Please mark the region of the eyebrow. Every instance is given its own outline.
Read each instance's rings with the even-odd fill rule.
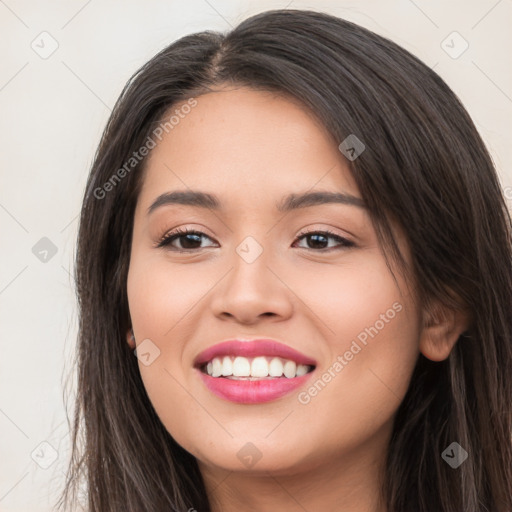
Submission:
[[[348,205],[366,209],[364,202],[361,198],[348,194],[344,193],[325,191],[318,191],[299,194],[291,194],[287,196],[276,205],[278,212],[288,212],[294,210],[318,205],[335,203]],[[159,195],[147,210],[148,215],[158,208],[167,205],[177,204],[210,209],[218,211],[223,209],[218,197],[213,194],[199,191],[189,190],[185,191],[173,191]]]

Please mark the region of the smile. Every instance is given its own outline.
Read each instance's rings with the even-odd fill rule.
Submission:
[[[263,356],[252,358],[237,356],[225,356],[221,358],[216,357],[201,368],[207,374],[215,378],[224,377],[232,379],[248,379],[253,380],[261,378],[265,378],[269,379],[282,377],[289,378],[299,377],[308,373],[312,370],[312,366],[299,364],[292,360],[275,357],[272,358]]]
[[[236,403],[255,404],[271,401],[281,397],[291,392],[303,384],[308,379],[315,368],[316,362],[312,359],[289,347],[274,340],[260,339],[250,341],[232,340],[214,345],[197,356],[194,365],[199,374],[201,379],[208,389],[220,398]]]

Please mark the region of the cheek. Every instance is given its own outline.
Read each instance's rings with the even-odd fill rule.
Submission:
[[[382,256],[377,251],[356,253],[338,265],[320,265],[310,262],[304,263],[291,273],[281,273],[297,295],[302,298],[307,306],[301,314],[309,317],[321,331],[320,339],[329,340],[329,348],[332,356],[349,349],[352,340],[357,339],[368,346],[372,340],[388,340],[387,344],[413,348],[418,335],[419,324],[412,298],[404,280],[396,273],[400,289],[398,288]]]
[[[204,306],[208,291],[213,288],[225,271],[216,266],[209,267],[206,261],[198,265],[172,262],[162,256],[142,251],[135,251],[131,258],[127,281],[127,289],[130,315],[138,344],[149,339],[158,352],[158,356],[147,366],[139,360],[139,368],[144,387],[153,406],[163,424],[181,444],[192,451],[194,446],[187,443],[195,427],[199,428],[196,436],[204,436],[204,427],[200,428],[206,422],[214,431],[217,436],[225,434],[193,398],[189,391],[189,381],[192,371],[190,363],[195,351],[188,341],[197,337],[196,332],[202,327],[196,322],[198,313]]]
[[[309,284],[309,289],[316,292],[308,294],[308,305],[322,320],[323,335],[329,342],[329,354],[323,367],[317,369],[318,375],[299,397],[301,405],[313,416],[329,418],[332,426],[332,442],[343,430],[344,434],[358,439],[372,434],[391,418],[405,395],[419,352],[418,344],[419,330],[417,314],[405,283],[397,276],[401,291],[397,287],[384,261],[376,257],[365,265],[340,267],[333,271],[318,274]]]
[[[155,258],[140,256],[131,261],[127,284],[130,313],[134,327],[139,337],[149,338],[157,340],[172,340],[174,332],[181,330],[179,324],[193,307],[197,305],[210,286],[204,279],[197,279],[197,270],[193,264],[187,265],[174,265],[162,258]],[[165,349],[171,349],[177,352],[183,348],[179,344],[166,342]]]

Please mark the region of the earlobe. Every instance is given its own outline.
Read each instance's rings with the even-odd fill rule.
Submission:
[[[127,332],[126,336],[127,342],[131,349],[135,349],[136,345],[135,343],[135,339],[133,329],[130,328]]]
[[[465,332],[468,328],[469,322],[467,313],[461,311],[438,306],[433,313],[426,313],[426,319],[420,337],[419,348],[421,353],[427,358],[433,361],[444,361],[450,354],[461,334]]]

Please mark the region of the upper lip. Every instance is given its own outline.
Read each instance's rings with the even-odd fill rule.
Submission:
[[[272,339],[266,338],[261,338],[257,339],[247,340],[232,339],[221,342],[210,347],[198,354],[194,360],[194,366],[199,367],[210,361],[214,358],[229,355],[247,357],[267,356],[272,357],[279,357],[285,359],[292,360],[300,364],[316,366],[316,361],[287,345]]]

